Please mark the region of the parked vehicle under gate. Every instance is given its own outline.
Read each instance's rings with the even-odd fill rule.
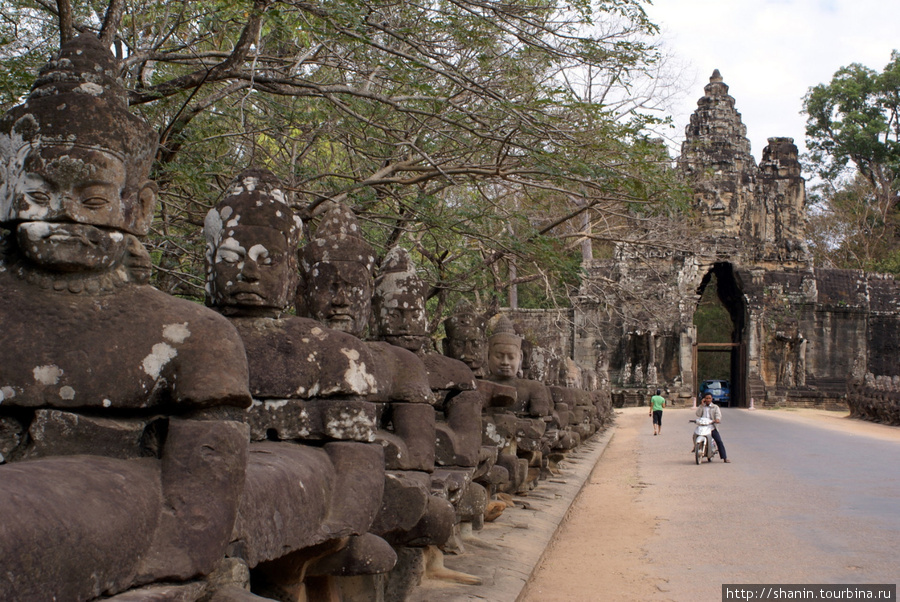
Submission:
[[[700,387],[700,399],[707,394],[712,395],[714,404],[721,406],[730,407],[731,394],[729,381],[720,379],[711,379],[703,381]]]

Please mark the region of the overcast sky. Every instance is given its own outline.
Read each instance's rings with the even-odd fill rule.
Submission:
[[[686,95],[674,108],[675,135],[681,142],[685,126],[714,69],[719,68],[747,128],[753,156],[759,162],[767,137],[790,136],[804,152],[805,120],[800,114],[803,96],[811,86],[829,82],[837,68],[854,63],[860,63],[880,72],[889,61],[892,49],[900,49],[900,0],[654,0],[645,8],[652,21],[660,26],[664,47],[682,63],[684,71],[680,79],[688,88]]]

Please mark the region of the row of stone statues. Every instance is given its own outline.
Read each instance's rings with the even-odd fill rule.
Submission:
[[[900,426],[900,376],[876,376],[871,373],[867,373],[862,382],[851,383],[848,389],[847,401],[852,417],[894,426]]]
[[[506,507],[496,497],[528,490],[574,447],[609,420],[609,403],[587,391],[521,380],[522,339],[502,317],[487,340],[487,322],[474,307],[462,303],[446,323],[447,355],[431,350],[425,309],[426,287],[402,247],[389,250],[375,279],[376,253],[364,239],[352,210],[336,203],[322,216],[313,239],[299,249],[301,226],[278,179],[263,169],[242,172],[203,223],[207,246],[207,308],[163,294],[148,285],[151,259],[137,238],[148,233],[158,190],[148,176],[157,146],[153,130],[128,110],[116,61],[93,35],[70,41],[41,72],[26,102],[0,119],[0,338],[0,590],[0,598],[12,600],[219,600],[404,599],[424,575],[475,584],[480,578],[443,569],[442,552],[462,552],[466,539]],[[371,319],[375,341],[362,338]]]

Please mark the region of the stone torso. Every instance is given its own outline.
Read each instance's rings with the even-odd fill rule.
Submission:
[[[475,376],[469,367],[461,361],[433,352],[422,353],[422,359],[428,373],[429,383],[432,390],[441,390],[454,391],[475,389]]]
[[[113,294],[76,294],[43,289],[3,270],[0,277],[0,390],[5,407],[102,408],[133,409],[172,405],[188,410],[213,405],[246,406],[246,366],[240,339],[224,318],[202,307],[166,295],[149,286],[124,285]]]
[[[493,375],[486,380],[499,384],[515,388],[517,393],[516,403],[511,408],[517,415],[537,417],[548,415],[551,409],[552,399],[548,388],[538,381],[516,378],[504,378]]]
[[[243,339],[250,367],[250,387],[253,398],[305,398],[337,396],[369,396],[376,391],[373,359],[366,344],[351,335],[326,328],[316,320],[291,316],[279,318],[250,318],[240,317],[230,319]]]

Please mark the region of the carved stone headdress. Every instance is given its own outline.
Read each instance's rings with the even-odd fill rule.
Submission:
[[[311,242],[302,249],[301,260],[303,270],[309,272],[317,262],[351,262],[363,265],[371,276],[375,263],[375,254],[373,248],[363,237],[355,214],[343,204],[335,203],[324,215]]]
[[[399,294],[412,298],[424,298],[427,291],[427,285],[418,275],[407,250],[401,247],[394,247],[388,252],[383,261],[380,275],[375,279],[375,293],[374,300],[381,305],[388,306]]]
[[[270,228],[282,232],[290,245],[294,247],[298,246],[302,227],[302,222],[289,206],[287,195],[280,180],[268,170],[256,168],[249,168],[240,173],[230,184],[223,199],[207,214],[204,226],[204,231],[208,243],[216,244],[228,227],[241,226],[250,226]]]
[[[91,34],[84,34],[62,45],[58,55],[42,69],[25,103],[9,110],[0,120],[0,223],[10,221],[13,179],[23,170],[25,161],[31,149],[42,146],[63,146],[102,150],[117,156],[125,163],[127,180],[123,198],[130,199],[147,179],[158,144],[157,134],[143,119],[129,111],[126,90],[118,78],[119,63],[97,37]],[[134,208],[125,203],[126,224],[132,224],[129,214]],[[132,226],[129,230],[134,234],[145,234]]]
[[[445,329],[449,339],[455,339],[457,334],[467,330],[477,329],[483,338],[486,333],[487,321],[466,298],[462,298],[455,306],[452,313],[445,322]]]
[[[523,338],[516,334],[513,324],[506,315],[501,315],[494,326],[493,332],[489,339],[489,344],[504,344],[513,345],[521,349]]]

